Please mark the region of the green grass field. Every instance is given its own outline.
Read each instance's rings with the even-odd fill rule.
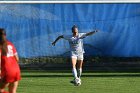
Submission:
[[[55,72],[39,71],[22,71],[22,80],[20,81],[17,93],[140,93],[140,73],[107,73],[83,72],[82,81],[82,85],[80,86],[75,86],[69,82],[73,79],[73,78],[70,72],[61,72],[53,71]]]

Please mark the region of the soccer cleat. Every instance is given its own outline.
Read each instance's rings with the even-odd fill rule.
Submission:
[[[69,82],[75,84],[78,82],[78,78],[76,78],[71,81]]]
[[[79,82],[79,78],[76,78],[75,81],[75,83]]]
[[[80,86],[81,84],[81,80],[82,79],[79,78],[75,79],[75,84],[76,86]]]
[[[73,80],[69,82],[73,84],[76,86],[80,86],[81,84],[81,79],[80,78],[76,78]]]

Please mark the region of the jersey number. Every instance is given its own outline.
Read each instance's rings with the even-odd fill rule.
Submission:
[[[14,56],[13,49],[14,48],[10,45],[7,46],[8,50],[7,57],[9,57]]]

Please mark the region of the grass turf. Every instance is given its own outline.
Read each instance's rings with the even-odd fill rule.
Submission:
[[[56,72],[38,71],[23,71],[22,74],[22,80],[20,81],[17,93],[140,93],[140,87],[139,89],[140,83],[140,73],[103,73],[87,72],[83,72],[82,77],[82,85],[80,86],[75,86],[69,82],[73,79],[73,78],[70,72],[60,72],[54,71]]]

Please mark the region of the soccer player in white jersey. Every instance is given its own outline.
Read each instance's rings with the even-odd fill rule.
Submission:
[[[75,85],[81,85],[81,80],[80,78],[82,73],[82,69],[83,59],[84,59],[83,55],[85,52],[83,46],[83,38],[85,38],[87,36],[94,34],[96,32],[98,32],[98,30],[93,31],[86,33],[78,33],[78,28],[75,24],[72,28],[72,35],[64,35],[58,36],[54,42],[51,44],[55,46],[55,44],[58,40],[62,38],[68,40],[70,47],[71,54],[72,66],[72,72],[74,77],[74,81]],[[76,62],[77,64],[77,70],[76,67]]]

